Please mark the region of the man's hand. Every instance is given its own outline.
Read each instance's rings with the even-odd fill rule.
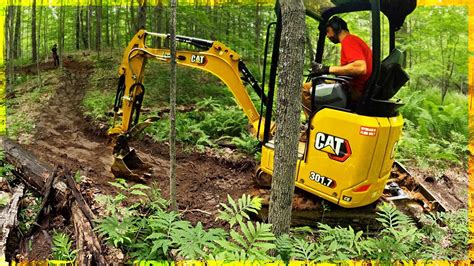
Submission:
[[[320,76],[325,74],[329,74],[329,66],[326,66],[322,64],[316,62],[312,62],[311,73],[314,76]]]

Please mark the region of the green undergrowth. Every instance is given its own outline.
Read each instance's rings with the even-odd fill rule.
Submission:
[[[98,199],[106,208],[107,216],[97,220],[97,231],[108,244],[120,248],[130,260],[222,260],[226,261],[265,260],[302,260],[310,262],[374,259],[383,261],[417,259],[465,259],[468,243],[467,211],[463,210],[453,213],[441,213],[434,215],[424,215],[422,219],[424,226],[420,228],[407,216],[388,203],[379,206],[377,217],[382,229],[372,237],[350,227],[331,226],[320,223],[316,230],[308,228],[292,228],[290,234],[275,238],[270,224],[254,221],[250,218],[261,209],[261,199],[244,195],[236,200],[228,197],[228,203],[222,203],[216,219],[224,221],[223,228],[205,228],[200,222],[195,225],[181,218],[180,212],[168,211],[168,203],[162,198],[159,190],[142,185],[128,185],[124,180],[117,180],[113,185],[119,188],[118,194],[105,196]],[[136,197],[132,204],[125,204],[126,197]]]
[[[256,139],[248,133],[248,121],[244,113],[237,104],[228,88],[215,77],[208,73],[198,70],[178,66],[177,77],[177,102],[178,108],[183,107],[186,111],[178,111],[176,120],[177,136],[177,141],[185,146],[202,151],[207,147],[217,148],[220,144],[232,145],[242,152],[254,154],[258,143]],[[111,113],[113,106],[118,78],[116,69],[119,63],[105,56],[98,61],[92,77],[92,87],[86,93],[82,103],[84,114],[96,121],[108,122],[110,126],[112,119]],[[147,63],[144,76],[145,94],[143,106],[146,111],[141,115],[141,120],[162,110],[169,108],[169,65],[152,61]],[[156,142],[166,142],[169,138],[169,113],[164,113],[161,119],[145,130],[145,133],[151,136]]]
[[[8,98],[6,102],[7,108],[7,135],[12,138],[23,138],[21,139],[27,142],[34,132],[35,126],[35,120],[40,113],[40,109],[47,104],[54,91],[54,88],[58,82],[59,70],[50,70],[41,73],[41,86],[37,75],[25,75],[27,74],[16,75],[14,84],[11,90],[7,92]]]
[[[397,96],[401,98],[406,105],[400,110],[403,115],[405,123],[402,137],[398,146],[398,159],[423,168],[429,168],[442,169],[455,166],[467,168],[469,132],[468,129],[468,107],[467,98],[465,95],[455,92],[448,93],[444,103],[445,104],[441,104],[440,92],[434,88],[430,90],[415,91],[408,88],[403,88]]]

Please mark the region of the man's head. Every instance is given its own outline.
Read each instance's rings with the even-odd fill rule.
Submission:
[[[347,24],[344,20],[337,16],[333,16],[328,22],[326,26],[326,36],[334,43],[340,43],[340,36],[341,32],[345,31],[349,32],[347,25]]]

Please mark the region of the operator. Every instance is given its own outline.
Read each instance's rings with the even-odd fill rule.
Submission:
[[[54,66],[59,66],[59,57],[57,53],[57,44],[54,44],[51,50],[52,52],[52,54],[54,62]]]
[[[362,95],[367,82],[371,75],[372,71],[372,52],[368,45],[359,37],[350,33],[348,29],[347,24],[344,20],[337,16],[333,16],[328,22],[326,26],[326,34],[329,40],[336,44],[341,43],[341,51],[340,66],[328,66],[314,62],[312,64],[312,75],[317,76],[329,74],[348,76],[352,77],[350,84],[350,94],[349,98],[352,103],[357,102]],[[304,112],[308,119],[311,108],[311,81],[303,84],[302,100]]]

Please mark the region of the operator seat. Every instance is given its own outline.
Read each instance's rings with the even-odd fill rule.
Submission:
[[[391,52],[381,63],[380,74],[377,82],[374,87],[367,105],[367,111],[365,114],[370,116],[387,117],[392,117],[398,115],[398,109],[403,105],[399,100],[395,101],[390,100],[409,79],[408,74],[402,69],[402,65],[404,58],[403,54],[400,50],[395,48]],[[367,90],[371,88],[366,88]]]
[[[374,91],[372,99],[384,100],[388,100],[394,96],[399,90],[409,79],[408,75],[402,68],[403,61],[404,59],[403,54],[400,50],[395,48],[381,63],[380,73],[379,78]]]

